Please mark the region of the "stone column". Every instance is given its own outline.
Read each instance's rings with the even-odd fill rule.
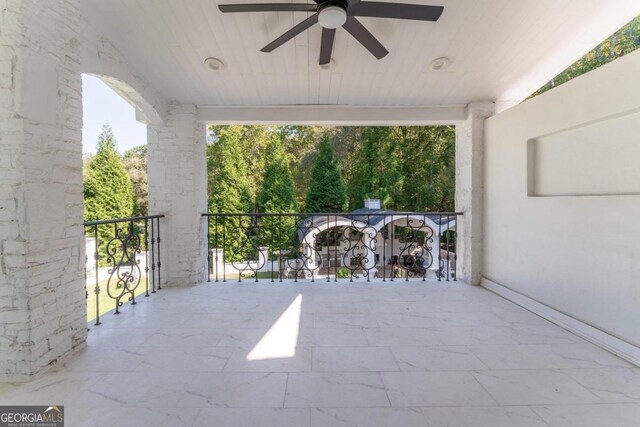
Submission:
[[[80,30],[80,8],[78,0],[48,0],[45,8],[40,0],[2,2],[0,16],[0,381],[24,381],[83,344],[86,338],[86,306],[84,280],[83,189],[81,132],[82,116],[79,38]]]
[[[168,108],[165,122],[161,125],[148,125],[148,159],[149,211],[151,215],[164,213],[165,217],[161,222],[162,286],[189,286],[206,281],[207,261],[206,222],[201,216],[207,209],[206,134],[205,125],[197,121],[196,106],[189,104],[171,104]]]
[[[484,120],[494,114],[494,104],[490,102],[475,102],[468,105],[467,119],[463,122],[456,125],[456,185],[455,198],[456,210],[465,214],[459,219],[458,226],[457,269],[458,279],[477,286],[480,282],[482,271],[482,236],[483,192]]]

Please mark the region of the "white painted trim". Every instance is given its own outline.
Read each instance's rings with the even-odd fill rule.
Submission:
[[[386,125],[390,126],[401,125],[451,125],[467,119],[467,105],[417,106],[355,106],[319,105],[245,106],[222,106],[200,105],[198,109],[198,120],[213,124],[240,124],[251,125],[258,124],[271,125],[286,124],[309,125],[350,125],[355,126]]]
[[[640,366],[640,348],[618,338],[603,331],[523,295],[483,277],[481,281],[481,286],[530,311],[559,326],[610,352],[635,365]]]

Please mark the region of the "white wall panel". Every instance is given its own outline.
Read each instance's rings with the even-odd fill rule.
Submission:
[[[563,194],[631,193],[637,191],[639,163],[638,112],[640,108],[640,50],[491,118],[486,121],[484,213],[484,257],[483,274],[486,278],[635,345],[640,345],[640,195],[620,194],[572,196]],[[537,138],[543,147],[539,159],[540,187],[544,192],[555,193],[555,197],[529,197],[531,175],[528,166],[528,144]]]

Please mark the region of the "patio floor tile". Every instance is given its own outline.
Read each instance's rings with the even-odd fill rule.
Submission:
[[[69,425],[114,426],[342,426],[416,426],[533,427],[602,426],[635,426],[640,415],[640,369],[482,288],[451,282],[419,281],[321,283],[210,283],[188,288],[166,288],[132,306],[125,304],[120,315],[105,314],[99,327],[91,324],[86,347],[26,384],[0,384],[0,404],[63,404]]]

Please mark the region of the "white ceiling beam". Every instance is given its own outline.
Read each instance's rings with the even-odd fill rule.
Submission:
[[[418,107],[396,106],[328,106],[293,105],[289,106],[255,106],[251,107],[237,106],[198,106],[198,119],[210,124],[279,125],[334,125],[357,126],[386,125],[392,126],[401,125],[442,125],[453,124],[466,119],[467,111],[467,105],[422,106]]]

